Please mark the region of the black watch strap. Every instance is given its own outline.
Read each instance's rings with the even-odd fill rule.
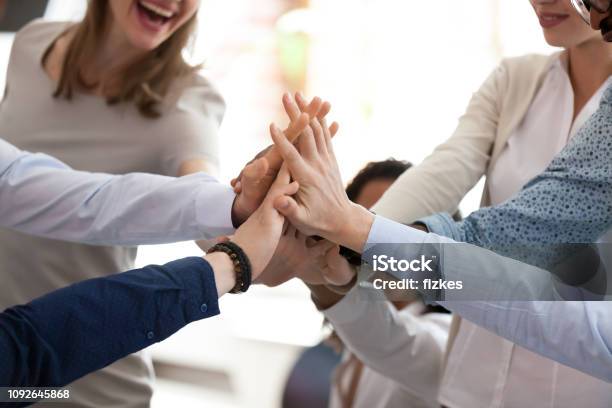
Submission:
[[[362,255],[350,249],[343,246],[341,246],[340,249],[339,254],[345,258],[349,263],[350,264],[354,266],[361,266],[362,260],[361,261]]]

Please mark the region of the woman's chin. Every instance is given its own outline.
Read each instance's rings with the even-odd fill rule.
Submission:
[[[158,38],[147,35],[134,35],[129,38],[131,45],[135,48],[139,50],[146,51],[150,51],[155,49],[163,43],[163,39]]]
[[[575,42],[567,38],[567,36],[554,32],[554,30],[544,30],[544,34],[545,40],[549,46],[563,48],[570,48],[573,44]]]

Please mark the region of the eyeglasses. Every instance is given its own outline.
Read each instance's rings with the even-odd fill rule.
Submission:
[[[586,23],[590,25],[590,13],[591,7],[600,13],[607,13],[611,8],[612,4],[612,0],[571,0],[571,2],[574,7]]]

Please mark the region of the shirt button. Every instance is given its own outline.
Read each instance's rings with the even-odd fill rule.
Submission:
[[[152,340],[155,336],[153,331],[149,331],[147,334],[147,338],[150,340]]]
[[[207,303],[206,305],[205,303],[201,305],[200,309],[202,313],[206,313],[208,309]]]

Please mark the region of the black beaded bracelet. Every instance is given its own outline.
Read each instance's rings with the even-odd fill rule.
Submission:
[[[249,289],[252,282],[252,267],[248,257],[241,247],[233,242],[230,241],[217,244],[210,249],[207,253],[221,252],[226,253],[232,261],[236,275],[236,283],[234,287],[230,292],[231,294],[244,293]]]

